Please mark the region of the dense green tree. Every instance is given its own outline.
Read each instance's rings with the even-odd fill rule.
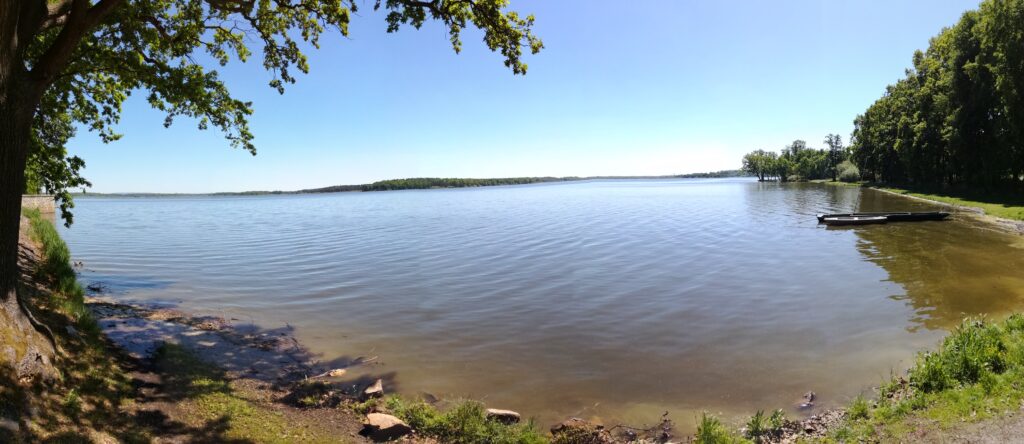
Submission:
[[[776,179],[781,181],[796,180],[810,180],[827,178],[831,174],[830,151],[822,149],[809,148],[804,140],[796,140],[781,149],[779,153],[757,150],[747,154],[743,159],[743,171],[756,176],[762,181]],[[847,159],[847,152],[842,148],[839,136],[829,135],[837,145],[836,155],[837,164]]]
[[[846,158],[841,137],[837,134],[827,134],[824,141],[827,147],[827,151],[828,168],[832,177],[832,181],[836,181],[838,173],[838,165]]]
[[[222,66],[233,60],[246,62],[254,51],[261,53],[263,67],[272,73],[271,87],[281,92],[295,80],[296,73],[309,69],[303,47],[318,47],[325,31],[347,35],[350,19],[362,3],[355,0],[0,0],[0,309],[0,334],[32,335],[28,316],[20,308],[16,292],[20,195],[26,188],[26,160],[34,159],[28,172],[36,185],[59,194],[69,187],[86,184],[78,175],[82,160],[65,155],[64,145],[77,125],[96,132],[104,142],[119,138],[113,127],[119,120],[122,104],[131,93],[144,93],[150,105],[166,114],[165,125],[170,125],[178,115],[196,119],[201,130],[213,126],[223,131],[230,145],[255,152],[248,120],[253,111],[251,103],[233,97],[213,66],[205,66],[196,60],[211,59]],[[418,28],[430,19],[444,24],[453,47],[460,51],[462,31],[471,25],[482,30],[484,45],[502,55],[505,65],[518,75],[527,71],[522,52],[538,52],[543,43],[530,32],[535,18],[507,10],[508,0],[376,0],[371,6],[384,11],[389,33],[407,25]],[[40,350],[15,347],[19,364],[44,355]]]
[[[774,153],[759,149],[745,155],[743,159],[742,169],[754,176],[758,177],[758,181],[764,181],[770,179],[775,168],[775,163],[778,156]]]
[[[911,67],[900,80],[887,88],[885,94],[856,119],[851,147],[853,160],[861,167],[861,175],[877,180],[914,185],[968,186],[989,189],[1000,187],[1019,189],[1024,183],[1024,0],[987,0],[982,2],[978,10],[966,12],[955,26],[944,30],[931,40],[927,50],[914,53]]]

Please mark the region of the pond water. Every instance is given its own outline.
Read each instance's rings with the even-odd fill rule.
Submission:
[[[388,375],[391,388],[404,393],[483,399],[490,407],[515,409],[547,425],[571,416],[634,424],[655,423],[666,410],[684,431],[703,409],[735,419],[759,409],[792,408],[809,389],[819,394],[818,409],[841,405],[902,369],[966,315],[1000,317],[1024,305],[1024,239],[988,228],[962,213],[945,222],[902,223],[835,229],[817,224],[817,212],[932,210],[934,205],[872,190],[816,184],[759,183],[745,178],[710,180],[611,180],[463,189],[243,197],[78,198],[74,227],[61,231],[77,260],[84,261],[83,282],[104,282],[116,298],[164,303],[273,327],[292,325],[299,339],[326,359],[348,356],[380,356],[379,364],[362,371]]]

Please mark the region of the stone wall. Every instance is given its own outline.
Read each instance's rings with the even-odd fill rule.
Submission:
[[[35,208],[39,209],[43,216],[51,220],[55,220],[56,207],[54,199],[52,195],[23,195],[22,200],[22,208]]]

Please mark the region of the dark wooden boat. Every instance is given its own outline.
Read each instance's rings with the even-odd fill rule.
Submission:
[[[845,217],[885,217],[887,221],[916,221],[943,220],[947,218],[951,213],[937,211],[935,212],[873,212],[851,213],[825,214],[817,214],[818,223],[824,223],[826,218]]]
[[[947,212],[936,211],[934,212],[920,212],[898,213],[892,213],[886,216],[889,221],[921,221],[944,220],[951,215]]]
[[[823,218],[823,222],[828,225],[842,226],[849,225],[857,225],[880,224],[888,222],[888,218],[883,215],[830,215]]]

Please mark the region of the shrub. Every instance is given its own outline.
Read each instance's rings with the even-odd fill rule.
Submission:
[[[910,372],[911,383],[924,392],[933,392],[962,385],[973,384],[979,381],[989,372],[996,374],[1002,373],[1006,367],[1006,348],[1003,331],[996,325],[974,320],[966,320],[945,338],[937,351],[933,353],[925,353],[919,356],[917,364]]]
[[[443,412],[422,401],[408,401],[396,396],[388,397],[385,404],[388,411],[406,422],[419,433],[446,443],[461,444],[479,443],[508,444],[518,443],[527,444],[538,444],[548,442],[535,428],[532,422],[508,425],[487,419],[484,405],[478,402],[470,401],[462,402]]]
[[[762,410],[758,410],[750,419],[747,423],[745,429],[745,435],[748,439],[752,439],[756,442],[760,442],[761,438],[768,434],[769,428],[768,419],[764,416],[764,412]]]
[[[857,396],[851,404],[847,412],[848,416],[851,420],[866,419],[869,417],[869,406],[867,401],[861,396]]]
[[[851,183],[860,180],[859,168],[848,160],[841,163],[837,166],[838,175],[838,179],[843,182]]]
[[[695,437],[694,442],[698,444],[731,444],[741,442],[739,438],[734,435],[722,424],[720,420],[704,411],[699,421]]]
[[[776,409],[772,414],[769,419],[769,424],[772,430],[776,432],[780,431],[784,428],[786,421],[785,414],[782,409]]]

